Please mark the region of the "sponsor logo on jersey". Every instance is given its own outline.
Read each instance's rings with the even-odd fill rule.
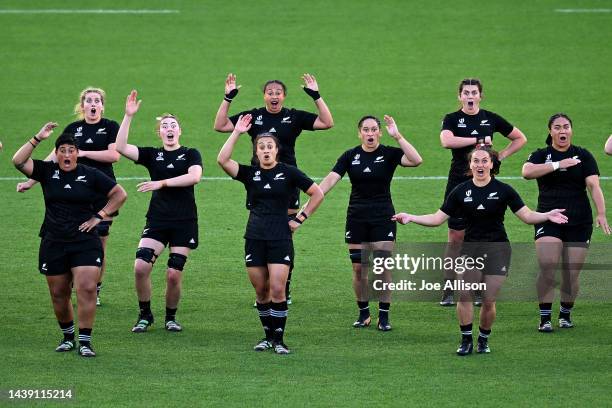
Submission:
[[[394,237],[393,231],[392,233],[391,231],[388,235],[388,237]]]
[[[276,131],[274,127],[273,127],[268,131],[271,133],[276,133]]]
[[[360,154],[356,154],[354,157],[353,161],[352,161],[351,165],[359,165],[360,163]]]
[[[490,123],[489,125],[488,120],[481,120],[481,121],[480,125],[483,126],[490,126]]]
[[[99,265],[101,263],[101,259],[98,257],[96,260],[96,261]]]
[[[55,170],[54,175],[53,173],[52,179],[60,179],[59,174],[59,170]]]
[[[195,239],[193,238],[191,238],[189,242],[189,243],[194,244],[196,243]]]
[[[246,262],[250,262],[252,261],[251,256],[252,258],[252,254],[248,254],[245,256],[245,260]]]
[[[82,126],[77,128],[75,133],[74,136],[77,137],[81,137],[82,135]]]
[[[97,134],[107,134],[106,129],[104,128],[99,128],[96,133]]]
[[[536,236],[540,235],[544,233],[544,227],[541,227],[537,229],[536,232]]]
[[[174,168],[173,164],[171,162],[168,166],[167,164],[167,168]]]
[[[478,135],[479,133],[475,130],[474,129],[471,133],[471,135]]]
[[[288,256],[290,255],[286,255],[284,258],[284,260],[289,261],[291,261],[290,257]]]
[[[259,181],[261,180],[260,173],[262,173],[258,170],[257,172],[256,170],[254,177],[253,176],[253,181]]]
[[[483,210],[486,208],[481,204],[476,208],[479,210]]]
[[[181,154],[177,156],[176,161],[183,160],[183,161],[187,159],[184,158],[185,154]]]
[[[458,122],[458,125],[457,126],[461,128],[465,128],[466,127],[465,120],[464,118],[460,118]]]
[[[487,199],[490,200],[497,200],[500,198],[497,196],[497,192],[494,192],[490,193]]]
[[[384,156],[379,156],[375,159],[374,163],[380,163],[384,162]]]
[[[285,179],[284,175],[285,174],[281,172],[281,173],[276,174],[274,178],[275,182],[277,180],[283,180]]]
[[[471,189],[469,190],[467,190],[465,194],[466,194],[466,197],[464,198],[464,202],[472,202],[473,200],[471,196]]]
[[[547,154],[545,161],[545,163],[549,163],[552,162],[552,156],[549,152],[549,154]]]
[[[85,177],[87,176],[83,175],[80,175],[82,176],[78,176],[75,180],[77,182],[87,182],[86,178]]]
[[[262,119],[262,115],[258,115],[255,121],[256,126],[257,125],[261,125],[263,124]]]
[[[368,168],[370,167],[366,167],[363,171],[365,173],[369,173],[372,171]]]
[[[88,138],[85,142],[86,144],[90,144],[94,143],[92,139],[90,138]]]
[[[271,189],[271,187],[269,183],[265,185],[264,188],[265,189]]]
[[[282,123],[291,123],[291,118],[290,116],[288,117],[284,117],[281,122]]]
[[[70,184],[66,184],[64,187],[64,189],[71,189],[72,187],[71,188]]]
[[[164,161],[163,152],[158,152],[158,156],[156,157],[156,161]]]

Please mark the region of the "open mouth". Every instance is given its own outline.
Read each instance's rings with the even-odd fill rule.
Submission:
[[[563,142],[567,141],[567,136],[565,135],[560,135],[559,139],[562,143]]]
[[[264,154],[264,160],[266,160],[266,161],[270,159],[270,155],[268,154]]]
[[[90,112],[93,116],[94,115],[97,113],[97,109],[94,107],[93,106],[90,110]]]
[[[71,164],[71,160],[67,159],[65,159],[64,158],[63,163],[65,166],[69,166]]]
[[[478,176],[483,176],[484,174],[484,169],[477,169],[476,172]]]
[[[473,108],[474,104],[474,102],[472,101],[468,101],[467,104],[469,108]]]
[[[172,134],[167,134],[166,138],[167,138],[168,141],[173,141],[174,139],[174,135]]]
[[[374,142],[374,138],[371,137],[367,139],[368,144],[369,143],[373,143]]]

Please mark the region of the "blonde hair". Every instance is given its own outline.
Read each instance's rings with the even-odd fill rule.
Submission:
[[[163,113],[162,115],[156,118],[156,125],[155,129],[158,134],[159,132],[161,124],[161,123],[164,119],[169,118],[175,119],[176,121],[179,125],[180,127],[180,122],[178,118],[178,117],[173,114],[169,113]]]
[[[105,97],[106,95],[104,90],[100,88],[92,87],[87,87],[80,92],[79,98],[79,102],[75,105],[74,110],[75,115],[80,119],[84,119],[84,113],[83,106],[86,94],[89,93],[96,93],[101,96],[102,105],[106,104],[105,103]]]

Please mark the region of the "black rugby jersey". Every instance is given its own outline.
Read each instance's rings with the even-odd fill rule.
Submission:
[[[457,137],[484,138],[490,135],[492,142],[494,133],[498,132],[507,137],[512,131],[514,126],[498,115],[492,112],[482,109],[475,115],[469,115],[460,110],[449,114],[444,117],[441,130],[449,130]],[[456,185],[471,178],[465,174],[469,167],[467,156],[474,146],[467,146],[462,148],[452,149],[452,156],[451,165],[449,171],[449,179],[448,183]]]
[[[440,209],[449,216],[463,218],[467,224],[464,242],[507,242],[508,238],[504,226],[504,216],[507,206],[514,212],[521,209],[525,204],[515,190],[509,185],[494,178],[484,187],[477,187],[471,179],[462,183],[453,189]]]
[[[88,151],[99,151],[108,150],[108,145],[116,142],[116,138],[119,128],[119,124],[113,120],[102,118],[101,121],[95,124],[89,124],[82,120],[74,122],[66,126],[63,132],[73,135],[76,141],[79,150]],[[112,163],[106,163],[93,160],[87,158],[79,157],[78,162],[100,170],[113,179],[115,179]]]
[[[187,174],[190,166],[197,165],[202,166],[202,159],[198,150],[181,146],[178,150],[168,151],[161,147],[138,147],[138,160],[134,163],[142,165],[148,169],[151,180],[156,181],[168,179]],[[146,217],[151,220],[164,221],[197,220],[197,212],[193,185],[185,187],[166,187],[153,191]]]
[[[364,151],[361,145],[348,150],[341,155],[332,171],[342,176],[348,172],[351,183],[351,192],[347,214],[347,218],[366,220],[388,219],[395,213],[392,201],[390,187],[393,175],[404,154],[400,148],[388,146],[380,144],[377,149],[371,152]]]
[[[274,168],[264,169],[258,166],[249,166],[240,164],[238,173],[234,179],[244,183],[250,202],[250,213],[244,238],[262,240],[278,240],[291,239],[291,231],[289,227],[287,214],[289,198],[296,187],[305,192],[315,183],[296,167],[283,163],[278,163]]]
[[[599,175],[598,165],[591,153],[585,149],[578,146],[571,145],[566,152],[557,151],[551,146],[537,150],[528,157],[527,162],[538,164],[555,162],[568,158],[576,158],[581,160],[580,164],[564,169],[559,169],[536,179],[537,180],[539,191],[537,211],[546,212],[556,208],[563,208],[567,210],[563,213],[568,217],[568,225],[589,224],[593,222],[592,211],[586,189],[586,178],[592,175]]]
[[[251,128],[248,132],[253,141],[257,135],[264,133],[270,133],[276,136],[280,143],[280,152],[278,161],[292,165],[297,166],[295,155],[295,143],[302,130],[313,131],[315,122],[318,115],[304,111],[294,109],[282,108],[279,113],[269,113],[264,107],[241,112],[229,118],[234,125],[236,124],[240,115],[252,114]],[[254,160],[251,164],[255,165]]]
[[[81,232],[77,229],[82,223],[90,219],[95,213],[93,205],[100,195],[106,196],[117,183],[101,171],[78,163],[74,171],[66,172],[60,169],[57,163],[38,160],[33,160],[34,164],[33,171],[29,177],[41,183],[45,204],[45,215],[40,237],[54,241],[71,242],[92,239],[99,239],[95,228],[89,232]]]

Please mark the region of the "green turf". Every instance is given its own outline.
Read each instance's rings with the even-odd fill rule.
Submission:
[[[76,15],[0,14],[0,57],[2,61],[0,112],[4,125],[1,130],[0,177],[18,177],[10,162],[11,154],[48,120],[69,124],[76,96],[86,85],[102,86],[107,92],[106,116],[121,121],[125,96],[135,87],[144,101],[132,125],[131,143],[155,146],[154,117],[167,110],[180,116],[183,129],[182,143],[202,151],[206,176],[224,176],[214,160],[226,137],[211,128],[222,94],[225,75],[234,71],[242,88],[230,112],[262,105],[260,85],[272,78],[284,79],[289,89],[286,105],[312,111],[313,103],[299,88],[301,73],[314,73],[336,122],[332,131],[302,134],[297,147],[298,162],[310,176],[324,177],[342,152],[357,144],[356,123],[364,114],[393,114],[400,129],[425,158],[419,169],[398,169],[397,176],[445,176],[451,153],[440,147],[438,135],[443,114],[457,109],[456,86],[463,77],[479,76],[485,84],[483,107],[499,113],[526,133],[529,145],[503,164],[502,175],[517,176],[527,154],[543,145],[549,115],[561,110],[574,119],[574,142],[594,153],[603,176],[612,176],[612,166],[602,147],[612,129],[610,77],[612,13],[559,14],[557,8],[603,8],[602,1],[432,1],[257,1],[100,1],[93,3],[9,0],[0,2],[0,9],[47,8],[178,9],[181,13],[162,15]],[[51,351],[59,337],[44,279],[36,271],[38,240],[36,236],[43,212],[40,188],[25,194],[14,193],[14,180],[0,180],[0,300],[1,388],[74,388],[78,405],[105,406],[266,406],[460,405],[529,406],[610,405],[611,349],[610,300],[581,302],[575,311],[576,329],[543,336],[536,332],[537,306],[532,302],[500,302],[489,355],[459,359],[453,355],[459,337],[454,312],[431,304],[399,302],[392,307],[393,332],[381,334],[373,328],[356,332],[349,326],[356,315],[343,229],[349,184],[341,182],[296,237],[295,302],[290,311],[286,341],[296,353],[285,358],[250,351],[261,332],[252,304],[254,296],[243,267],[242,235],[246,218],[242,185],[231,181],[205,180],[197,187],[201,246],[187,261],[179,318],[186,330],[179,334],[166,333],[160,321],[145,336],[129,333],[137,313],[132,264],[149,196],[136,193],[136,180],[123,181],[130,198],[113,226],[109,244],[108,273],[93,335],[99,357],[89,361]],[[445,180],[396,180],[392,186],[396,208],[422,214],[440,206]],[[447,230],[408,226],[399,229],[399,241],[444,242]],[[163,320],[164,255],[154,270],[153,311]],[[508,214],[507,229],[513,242],[530,242],[533,230]],[[510,180],[530,206],[535,207],[537,189],[534,181]],[[145,170],[123,159],[116,167],[117,176],[145,176]],[[242,140],[235,157],[248,161],[248,142]],[[50,142],[35,151],[41,159],[51,148]],[[612,181],[601,181],[605,194],[612,195]],[[597,230],[593,242],[610,242]]]

